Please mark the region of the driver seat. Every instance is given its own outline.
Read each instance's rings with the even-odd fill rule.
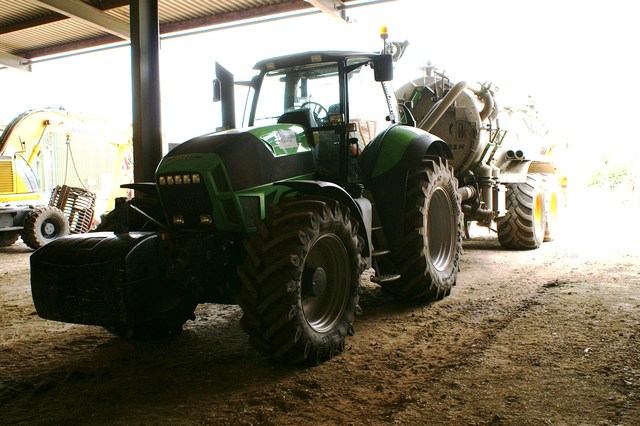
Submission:
[[[280,123],[296,124],[301,126],[305,128],[308,133],[308,138],[311,134],[311,129],[319,126],[318,125],[312,112],[310,108],[302,108],[288,111],[283,114],[278,118],[277,123],[282,124]],[[311,137],[310,140],[314,140]]]

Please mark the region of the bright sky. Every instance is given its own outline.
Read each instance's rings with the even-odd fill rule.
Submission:
[[[240,79],[250,78],[252,65],[262,58],[309,50],[380,50],[381,44],[378,34],[381,25],[388,25],[391,40],[409,40],[410,44],[403,59],[396,69],[395,87],[422,74],[418,69],[428,60],[455,80],[493,82],[499,89],[497,96],[500,103],[515,105],[526,102],[529,95],[558,138],[565,138],[577,159],[591,151],[590,159],[599,158],[601,146],[608,152],[629,157],[640,155],[640,137],[635,129],[640,90],[637,80],[640,70],[638,47],[640,35],[635,2],[624,0],[594,1],[560,0],[453,0],[447,1],[399,0],[385,4],[352,9],[347,13],[356,23],[341,24],[319,14],[251,26],[164,40],[161,49],[162,115],[165,142],[178,142],[214,129],[218,125],[215,106],[211,101],[211,84],[215,59],[221,62]],[[129,123],[131,115],[130,50],[127,47],[35,64],[32,73],[0,69],[0,123],[6,123],[25,110],[59,104],[72,112],[101,116]]]

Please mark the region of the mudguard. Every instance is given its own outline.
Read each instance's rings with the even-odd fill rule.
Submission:
[[[371,206],[370,202],[362,197],[355,199],[346,191],[340,186],[330,182],[309,180],[294,180],[292,181],[283,181],[275,182],[274,185],[286,186],[300,193],[317,196],[322,196],[334,199],[350,209],[350,213],[357,221],[359,225],[358,229],[358,233],[363,239],[365,243],[362,253],[363,257],[370,257],[371,225]]]
[[[366,147],[359,160],[360,165],[365,177],[365,187],[373,193],[378,213],[391,249],[397,248],[402,238],[402,230],[405,207],[407,174],[419,165],[425,155],[434,155],[449,159],[453,159],[453,152],[447,144],[436,136],[417,128],[400,125],[393,125],[383,132]]]
[[[141,323],[154,318],[163,312],[164,306],[170,306],[173,299],[179,296],[176,287],[166,277],[163,245],[159,233],[141,232],[118,234],[107,232],[97,232],[88,234],[79,234],[57,239],[37,250],[30,258],[32,296],[38,315],[46,319],[65,322],[112,327],[124,326]]]

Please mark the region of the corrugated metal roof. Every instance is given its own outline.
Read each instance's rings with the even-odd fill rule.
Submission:
[[[45,0],[20,0],[0,0],[0,58],[4,54],[8,58],[28,61],[46,56],[115,43],[126,43],[126,39],[121,38],[81,21],[76,20],[47,8]],[[159,21],[161,34],[165,34],[227,23],[264,16],[312,9],[311,3],[305,0],[158,0]],[[93,7],[109,17],[124,23],[129,23],[129,0],[68,0],[67,4],[82,3]],[[344,0],[343,5],[384,2],[388,0]],[[326,3],[331,3],[335,0],[322,0]]]

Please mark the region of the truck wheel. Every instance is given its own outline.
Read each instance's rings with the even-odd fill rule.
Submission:
[[[383,284],[383,291],[399,299],[415,301],[440,300],[450,294],[452,287],[456,282],[462,248],[462,215],[460,203],[457,193],[458,185],[452,168],[448,165],[446,160],[435,156],[425,156],[418,167],[408,175],[404,219],[404,237],[400,248],[391,252],[396,271],[402,276],[397,280]]]
[[[556,235],[558,216],[561,212],[562,207],[564,203],[559,182],[556,175],[547,173],[541,175],[542,176],[545,193],[544,218],[545,224],[544,242],[554,241]]]
[[[318,364],[344,351],[345,336],[354,334],[353,323],[359,298],[360,276],[365,264],[360,254],[364,244],[357,233],[357,222],[350,220],[349,210],[331,199],[303,197],[285,200],[269,207],[265,220],[257,223],[258,233],[244,243],[247,253],[244,263],[238,271],[243,285],[237,297],[244,314],[241,323],[256,348],[277,361],[294,364],[313,363]]]
[[[62,211],[55,207],[45,206],[39,206],[25,215],[24,226],[21,236],[26,245],[35,250],[56,239],[65,236],[69,234],[69,224]]]
[[[13,245],[18,239],[19,237],[19,232],[15,231],[7,231],[5,232],[0,232],[0,247],[5,247]]]
[[[522,183],[507,184],[506,209],[506,215],[497,220],[499,242],[504,248],[520,250],[536,249],[542,244],[545,233],[545,201],[543,180],[539,174],[531,173],[526,176],[526,181]]]

